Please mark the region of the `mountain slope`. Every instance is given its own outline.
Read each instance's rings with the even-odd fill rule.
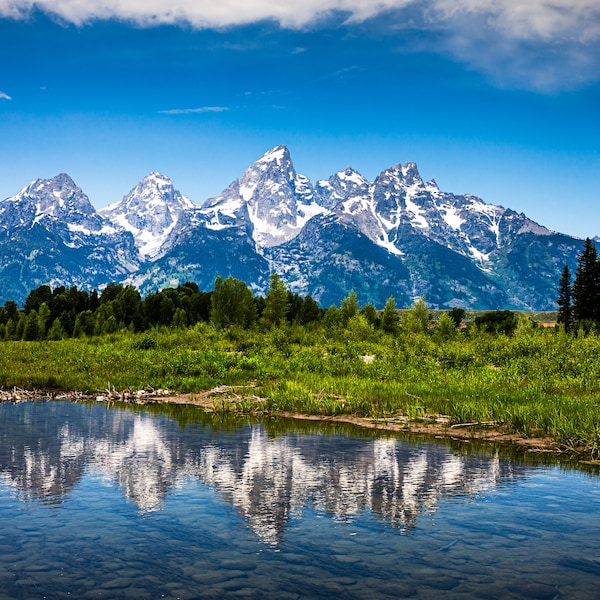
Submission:
[[[200,208],[174,188],[172,182],[168,177],[156,172],[152,172],[144,178],[120,201],[97,212],[116,226],[130,232],[133,236],[141,256],[148,259],[158,258],[168,250],[170,240],[174,231],[183,228],[189,213]]]
[[[138,268],[139,258],[132,235],[118,230],[96,212],[86,196],[67,174],[61,174],[51,179],[35,181],[13,196],[0,203],[0,278],[3,298],[22,301],[30,290],[42,284],[77,286],[87,288],[103,286],[109,281],[119,281]]]
[[[202,208],[207,218],[207,227],[215,230],[234,225],[245,225],[259,248],[271,247],[284,243],[298,234],[310,218],[326,210],[316,202],[312,184],[305,176],[297,174],[293,166],[288,149],[284,146],[279,146],[266,153],[248,168],[240,180],[236,180],[217,197],[206,201]]]

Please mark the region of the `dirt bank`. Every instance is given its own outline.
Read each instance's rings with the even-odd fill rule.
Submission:
[[[316,421],[345,423],[376,430],[413,433],[459,440],[474,440],[525,447],[533,451],[559,453],[578,454],[577,449],[565,448],[549,437],[527,437],[507,431],[500,423],[471,423],[451,424],[448,417],[441,415],[430,415],[424,418],[413,419],[403,416],[396,416],[379,419],[349,415],[307,415],[299,413],[280,412],[268,414],[271,416]],[[222,407],[229,405],[235,411],[235,403],[241,400],[233,388],[225,385],[211,390],[195,393],[180,394],[172,393],[167,390],[146,390],[118,392],[109,390],[95,394],[86,394],[79,392],[62,392],[43,390],[23,390],[16,388],[9,390],[0,390],[0,402],[19,402],[33,400],[64,399],[74,401],[88,401],[121,402],[137,404],[147,404],[154,403],[192,405],[201,407],[208,412],[213,412],[218,404]],[[264,400],[253,395],[258,409]],[[586,461],[595,463],[600,461]]]

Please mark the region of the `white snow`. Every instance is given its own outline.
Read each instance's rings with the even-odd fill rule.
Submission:
[[[415,226],[421,229],[429,229],[429,224],[422,211],[420,207],[415,204],[411,199],[411,194],[407,193],[405,201],[406,203],[406,211],[413,214],[412,222]]]
[[[480,251],[478,249],[471,245],[469,245],[468,248],[470,252],[472,257],[476,260],[483,263],[484,262],[489,262],[490,258],[489,257],[489,253],[487,254]]]
[[[457,208],[448,205],[444,205],[440,210],[443,219],[452,229],[456,230],[460,230],[462,225],[466,221],[459,214]]]
[[[350,182],[355,184],[361,186],[367,183],[366,179],[359,173],[350,168],[343,171],[338,172],[337,174],[340,180]]]

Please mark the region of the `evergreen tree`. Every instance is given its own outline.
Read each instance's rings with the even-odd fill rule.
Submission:
[[[23,312],[28,313],[34,310],[38,311],[42,303],[50,304],[52,300],[52,291],[49,285],[42,285],[30,292],[26,299]]]
[[[318,321],[321,317],[321,310],[318,305],[316,301],[309,295],[304,298],[304,299],[298,315],[298,317],[300,324],[305,325],[311,322]]]
[[[186,313],[183,308],[177,308],[174,313],[172,323],[172,327],[179,329],[183,329],[187,327],[188,321]]]
[[[378,317],[377,312],[373,304],[368,303],[361,309],[361,314],[366,318],[370,325],[376,326],[378,322]]]
[[[44,339],[46,335],[47,330],[51,315],[50,309],[47,303],[43,302],[40,306],[38,312],[39,338]]]
[[[176,309],[175,304],[172,298],[168,295],[160,293],[160,318],[159,322],[163,325],[170,325],[172,324]]]
[[[31,310],[29,314],[23,316],[24,321],[24,325],[22,333],[22,339],[25,341],[34,341],[39,339],[39,325],[38,314],[36,310]]]
[[[78,314],[76,317],[72,335],[76,338],[86,336],[92,336],[95,331],[96,319],[91,310],[87,310]]]
[[[341,310],[332,304],[325,312],[323,316],[323,324],[326,330],[331,333],[334,332],[342,327],[343,321]]]
[[[285,285],[277,273],[272,273],[270,277],[270,284],[267,292],[265,304],[261,319],[268,326],[280,326],[284,323],[288,311],[290,307],[290,301],[287,290]]]
[[[386,303],[381,316],[381,327],[384,332],[392,334],[397,334],[399,331],[400,318],[396,306],[394,297],[390,297]]]
[[[62,326],[60,319],[56,318],[53,322],[50,328],[47,333],[47,340],[61,340],[65,338],[66,334]]]
[[[572,292],[573,302],[573,317],[577,322],[588,320],[596,321],[600,320],[600,265],[598,261],[598,256],[595,244],[587,237],[582,251],[578,256],[578,260]]]
[[[356,293],[354,290],[351,290],[347,297],[342,300],[340,307],[343,321],[344,321],[344,325],[347,325],[348,321],[358,313],[359,309],[359,305]]]
[[[16,325],[15,338],[17,340],[22,340],[26,322],[27,322],[27,317],[25,313],[21,313],[18,320]]]
[[[457,307],[453,307],[449,312],[448,310],[448,314],[454,322],[456,328],[459,328],[464,320],[466,315],[466,312],[464,308]]]
[[[6,323],[5,328],[4,339],[7,341],[16,340],[16,328],[15,321],[10,317]]]
[[[558,291],[559,295],[557,301],[559,308],[557,320],[558,323],[563,323],[566,331],[568,331],[571,327],[573,323],[573,310],[571,298],[572,298],[571,275],[568,266],[565,264],[561,277]]]
[[[373,336],[374,331],[373,327],[362,313],[356,313],[348,322],[346,329],[347,333],[349,339],[355,341],[369,341]]]
[[[438,320],[434,329],[434,338],[438,341],[445,341],[455,339],[457,334],[457,328],[456,323],[449,311],[441,314],[440,318]]]
[[[19,317],[18,312],[18,307],[16,302],[11,300],[7,300],[4,305],[3,319],[5,323],[10,319],[12,319],[13,323],[17,322]]]
[[[287,318],[290,323],[297,322],[299,321],[299,316],[304,302],[303,298],[299,295],[290,291],[288,291],[289,308],[287,312]]]

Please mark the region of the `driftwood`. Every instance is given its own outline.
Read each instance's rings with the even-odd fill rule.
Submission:
[[[450,425],[449,429],[458,428],[468,427],[475,426],[497,426],[502,424],[496,421],[477,421],[479,422],[459,423]]]

